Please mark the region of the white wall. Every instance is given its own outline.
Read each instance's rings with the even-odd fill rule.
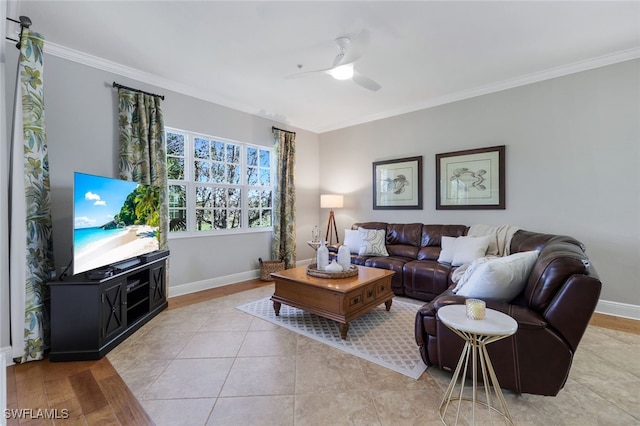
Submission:
[[[117,176],[118,131],[117,108],[117,91],[111,87],[113,81],[152,92],[166,95],[162,105],[166,126],[267,146],[273,146],[272,125],[283,128],[283,124],[148,85],[50,55],[45,54],[44,77],[47,137],[49,153],[55,262],[58,270],[70,261],[72,244],[72,198],[73,172],[78,171],[107,176]],[[169,239],[171,253],[169,286],[169,294],[173,295],[258,276],[258,258],[269,259],[271,251],[271,232],[235,234],[233,235]],[[313,225],[318,222],[319,206],[318,179],[319,135],[292,127],[296,133],[297,160],[296,173],[298,238],[298,258],[303,260],[312,257],[313,251],[307,244]],[[10,52],[8,79],[14,79],[17,53]]]
[[[418,222],[424,223],[516,225],[528,230],[572,236],[582,241],[603,282],[602,300],[640,306],[640,60],[634,60],[476,98],[322,134],[320,172],[321,192],[344,193],[346,207],[337,212],[338,227],[345,228],[357,221]],[[495,145],[506,145],[506,210],[448,211],[435,209],[435,154]],[[424,210],[372,210],[372,161],[423,155]]]
[[[298,129],[296,178],[298,215],[298,261],[313,257],[313,250],[305,245],[315,224],[324,232],[328,211],[319,209],[319,193],[345,193],[345,208],[336,211],[338,227],[344,229],[359,220],[379,220],[392,222],[513,224],[534,231],[569,234],[583,241],[603,281],[602,300],[640,307],[640,241],[640,143],[640,61],[635,60],[514,89],[318,135]],[[167,95],[163,105],[166,125],[264,145],[271,145],[271,125],[278,123],[151,86],[50,55],[45,55],[45,91],[56,259],[58,268],[67,264],[71,256],[72,178],[74,170],[115,177],[117,170],[117,141],[116,92],[111,86],[112,81]],[[435,211],[435,153],[502,144],[507,145],[507,210]],[[269,233],[171,240],[170,295],[235,281],[256,273],[257,257],[269,257]],[[424,209],[419,211],[372,210],[372,161],[423,155],[424,159]],[[17,51],[8,51],[6,85],[7,93],[12,93]]]

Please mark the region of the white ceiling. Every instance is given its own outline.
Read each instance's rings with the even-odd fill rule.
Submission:
[[[640,1],[505,2],[361,1],[344,2],[262,1],[256,2],[234,1],[43,1],[23,0],[11,6],[16,14],[29,16],[33,22],[32,29],[43,34],[47,41],[44,51],[106,69],[146,82],[319,133],[612,63],[640,57]],[[365,29],[371,33],[371,44],[356,64],[356,69],[379,83],[383,88],[374,93],[348,81],[338,81],[325,74],[314,74],[304,78],[285,79],[303,64],[305,70],[330,67],[337,52],[335,37],[356,34]]]

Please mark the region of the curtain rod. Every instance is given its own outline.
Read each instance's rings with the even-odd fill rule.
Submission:
[[[148,94],[149,95],[158,97],[163,100],[165,99],[165,95],[160,95],[148,92],[142,90],[129,87],[119,84],[114,81],[113,83],[113,87],[116,88],[121,88],[129,90],[140,93]]]
[[[296,132],[291,131],[278,128],[274,126],[272,126],[272,131],[276,130],[291,134],[296,135]]]
[[[29,17],[25,16],[20,16],[18,21],[14,19],[7,17],[6,16],[6,20],[16,23],[20,24],[21,29],[20,33],[20,37],[19,39],[15,39],[5,36],[6,39],[17,43],[16,46],[19,50],[21,46],[21,41],[22,35],[24,28],[28,28],[31,26],[32,22]]]

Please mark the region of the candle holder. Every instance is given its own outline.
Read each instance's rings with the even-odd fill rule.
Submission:
[[[485,317],[486,309],[486,305],[485,301],[478,299],[465,299],[466,312],[466,316],[470,319],[479,320],[483,320]]]

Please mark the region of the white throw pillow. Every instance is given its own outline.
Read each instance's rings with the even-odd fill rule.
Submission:
[[[351,254],[358,254],[360,249],[361,243],[361,239],[359,231],[355,230],[345,229],[344,240],[344,245],[348,246]]]
[[[470,263],[479,258],[485,256],[488,247],[491,240],[489,236],[481,237],[472,237],[466,236],[454,238],[454,237],[443,236],[441,239],[441,251],[437,262],[449,263],[453,266],[459,266],[466,263]]]
[[[441,239],[441,251],[438,260],[438,262],[451,264],[452,263],[455,250],[456,237],[442,236]]]
[[[361,239],[361,243],[358,254],[362,256],[370,256],[374,255],[379,256],[387,256],[389,255],[386,249],[386,231],[382,229],[375,230],[360,228],[358,229]]]
[[[487,236],[481,237],[472,237],[467,236],[463,237],[457,237],[455,244],[455,250],[452,262],[451,261],[452,266],[459,266],[466,263],[470,263],[477,259],[485,256],[488,247],[491,240],[491,238]]]
[[[523,290],[538,256],[539,251],[527,251],[513,254],[505,257],[478,259],[475,266],[472,264],[467,270],[457,286],[457,295],[472,298],[476,298],[509,302]]]
[[[497,256],[485,256],[487,257],[482,257],[475,260],[469,264],[464,264],[459,267],[452,273],[451,278],[456,285],[452,291],[455,293],[467,282],[470,276],[483,264],[490,260],[498,258]]]

